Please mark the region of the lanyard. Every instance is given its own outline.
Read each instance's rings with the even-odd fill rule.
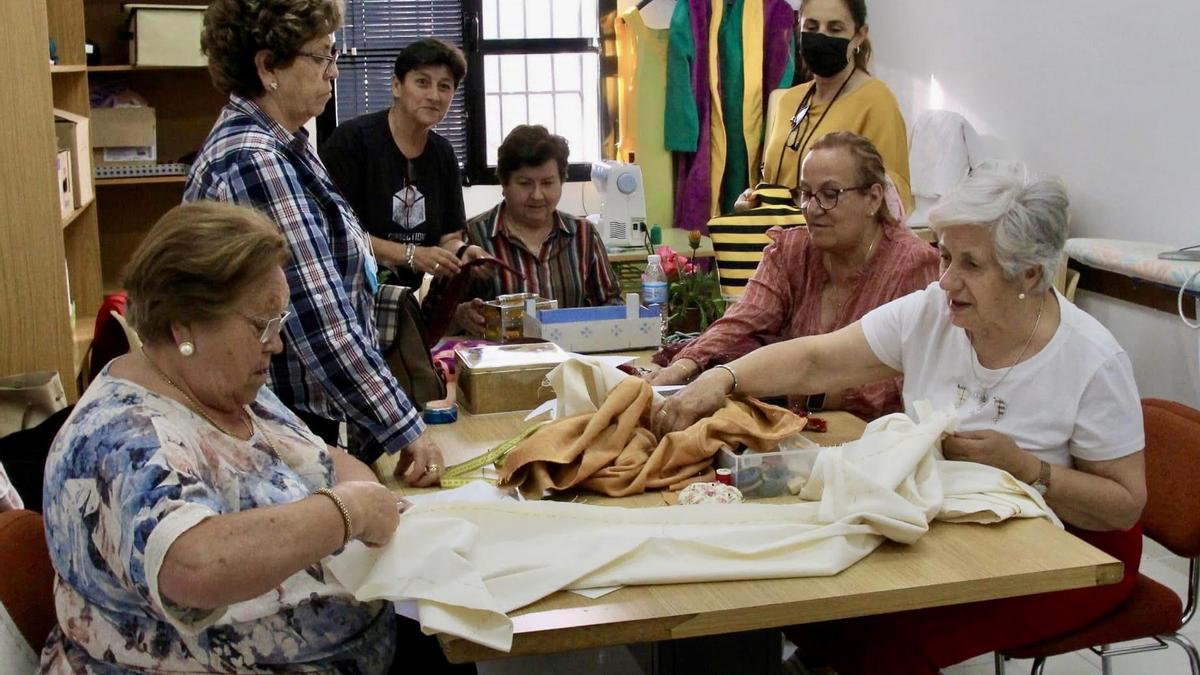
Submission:
[[[787,150],[797,151],[797,168],[796,175],[798,183],[803,155],[799,152],[810,142],[828,113],[838,99],[857,69],[856,65],[848,77],[844,80],[816,122],[810,126],[808,114],[815,96],[816,87],[815,83],[801,100],[791,121],[791,127],[783,148],[781,150],[773,182],[779,183],[783,160]],[[804,132],[800,131],[801,122],[805,124]]]

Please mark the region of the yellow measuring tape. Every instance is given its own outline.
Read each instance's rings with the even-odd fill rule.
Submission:
[[[467,461],[448,467],[442,475],[440,482],[441,488],[454,488],[461,487],[469,483],[481,480],[494,484],[498,481],[494,479],[470,476],[488,465],[502,466],[505,457],[522,441],[530,436],[549,421],[543,421],[530,426],[517,435],[486,452]]]

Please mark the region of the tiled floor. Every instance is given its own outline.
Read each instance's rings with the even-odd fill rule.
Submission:
[[[647,647],[643,645],[574,652],[544,657],[532,657],[479,663],[478,670],[483,675],[644,675],[638,660],[644,662]],[[1172,645],[1169,649],[1118,657],[1112,662],[1116,674],[1144,675],[1183,675],[1190,672],[1186,655],[1178,646]],[[1182,596],[1187,587],[1187,563],[1147,539],[1141,569],[1147,575],[1172,588]],[[1046,675],[1092,675],[1100,672],[1100,658],[1088,651],[1051,658],[1045,668]],[[988,654],[944,670],[947,675],[990,675],[994,672],[992,655]],[[1006,673],[1022,675],[1030,671],[1031,661],[1008,661]],[[1182,633],[1200,646],[1200,618],[1184,628]]]

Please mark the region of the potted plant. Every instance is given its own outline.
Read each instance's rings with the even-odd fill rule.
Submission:
[[[701,240],[700,232],[691,232],[688,236],[692,254],[691,258],[679,254],[666,245],[660,246],[657,251],[668,279],[668,292],[669,314],[667,320],[669,333],[679,332],[688,333],[700,332],[722,316],[725,310],[725,303],[721,295],[717,273],[695,263],[695,254]]]

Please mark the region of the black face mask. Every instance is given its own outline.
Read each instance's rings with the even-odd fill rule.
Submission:
[[[847,56],[850,40],[846,38],[834,37],[818,32],[806,32],[801,32],[800,43],[800,53],[805,63],[815,76],[824,77],[831,77],[841,72],[848,64]]]

